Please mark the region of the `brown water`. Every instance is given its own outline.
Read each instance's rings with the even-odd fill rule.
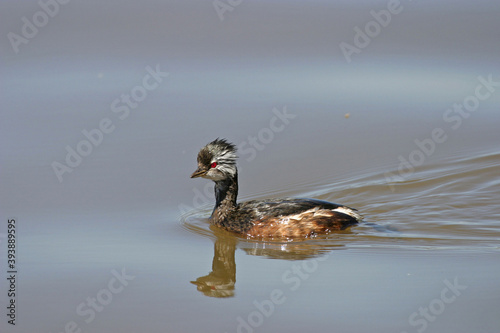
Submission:
[[[353,41],[355,25],[362,27],[371,20],[370,11],[385,9],[387,2],[317,2],[241,2],[220,21],[212,2],[68,3],[16,53],[6,37],[1,42],[2,81],[0,197],[1,296],[0,332],[399,332],[499,332],[500,295],[500,112],[500,44],[498,40],[500,6],[490,2],[403,3],[404,9],[348,64],[338,44]],[[285,196],[318,198],[358,208],[366,221],[345,231],[305,241],[265,242],[247,240],[210,227],[207,220],[213,205],[213,186],[208,180],[188,179],[195,167],[198,149],[217,137],[225,137],[239,146],[240,200]],[[16,218],[16,326],[8,324],[7,239],[7,219]],[[38,3],[1,3],[1,31],[21,33],[23,15],[30,19],[40,8]],[[58,176],[53,161],[65,164],[69,149],[86,153],[77,164]],[[128,105],[119,98],[134,94],[141,101]],[[86,146],[86,132],[97,144]]]

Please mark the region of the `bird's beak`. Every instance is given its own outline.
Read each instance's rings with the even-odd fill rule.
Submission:
[[[195,178],[200,177],[206,174],[207,171],[205,170],[200,169],[202,168],[198,168],[191,176],[190,178]]]

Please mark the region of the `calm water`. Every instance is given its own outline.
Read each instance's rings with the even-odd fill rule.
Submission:
[[[356,26],[363,27],[374,18],[369,12],[384,10],[386,2],[315,1],[306,4],[297,1],[243,2],[219,18],[212,2],[77,2],[60,5],[59,11],[15,52],[7,37],[0,40],[2,61],[0,136],[2,140],[0,179],[1,309],[0,332],[305,332],[498,332],[500,328],[500,207],[500,81],[499,4],[488,2],[402,3],[403,10],[347,63],[339,44],[353,43]],[[239,146],[240,200],[282,196],[308,197],[342,203],[359,209],[366,221],[345,231],[305,241],[265,242],[247,240],[210,227],[207,220],[213,206],[213,186],[208,180],[188,178],[196,166],[196,154],[201,147],[217,137],[225,137]],[[7,219],[17,220],[16,326],[9,325],[6,308],[10,301],[7,267]],[[30,20],[41,8],[38,3],[0,3],[2,33],[22,33],[23,15]]]

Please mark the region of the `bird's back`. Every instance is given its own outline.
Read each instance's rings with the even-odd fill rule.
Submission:
[[[228,215],[224,225],[229,230],[243,234],[250,238],[271,238],[276,239],[285,238],[309,238],[319,234],[323,234],[344,229],[359,222],[362,218],[356,210],[342,205],[315,199],[275,198],[263,200],[253,200],[241,203]]]

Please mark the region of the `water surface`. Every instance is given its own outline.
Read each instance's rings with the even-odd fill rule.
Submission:
[[[1,332],[283,332],[497,332],[499,328],[500,288],[500,207],[499,93],[496,86],[469,111],[453,111],[453,105],[471,102],[477,91],[488,93],[483,80],[499,81],[498,5],[484,0],[471,4],[457,1],[403,3],[404,10],[348,64],[339,49],[340,42],[353,42],[355,26],[362,27],[373,18],[369,11],[385,9],[387,2],[274,1],[242,2],[221,21],[210,2],[73,2],[67,4],[16,54],[6,37],[0,41],[2,61],[0,132],[2,141],[0,179],[2,276],[6,276],[6,219],[16,217],[18,242],[17,323],[10,326],[2,313]],[[250,241],[210,227],[207,220],[213,205],[213,188],[209,181],[188,178],[195,168],[197,150],[217,137],[225,137],[239,146],[240,200],[285,196],[318,198],[355,207],[366,217],[364,222],[345,231],[303,241],[277,242]],[[68,148],[76,150],[104,120],[114,127],[60,180],[54,171],[53,162],[66,163]],[[23,15],[30,19],[40,8],[38,3],[1,3],[1,31],[21,33]],[[113,104],[125,94],[139,93],[150,70],[166,73],[137,105]],[[2,277],[0,307],[7,307],[7,280]]]

